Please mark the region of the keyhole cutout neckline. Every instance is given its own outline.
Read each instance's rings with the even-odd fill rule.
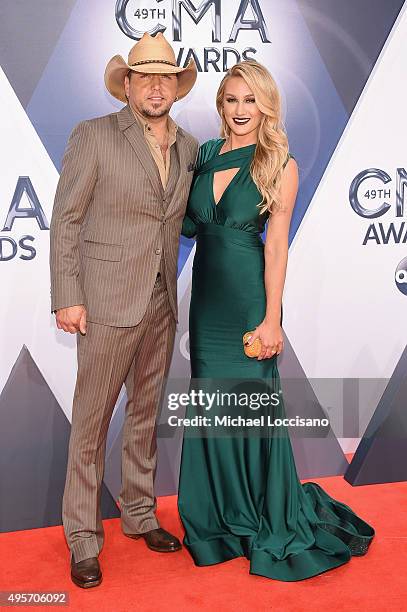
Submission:
[[[237,175],[241,169],[242,168],[238,167],[236,168],[232,168],[221,170],[214,171],[213,174],[212,178],[213,184],[213,199],[216,206],[218,206],[218,205],[222,199],[226,191]],[[230,180],[225,187],[225,188],[217,202],[216,200],[215,195],[215,175],[221,173],[225,172],[229,172],[231,170],[236,170],[236,171]]]
[[[235,167],[219,170],[214,170],[211,175],[212,179],[212,196],[213,202],[216,207],[220,204],[225,194],[236,179],[244,167],[244,165],[240,167]],[[221,195],[219,199],[216,202],[214,188],[215,174],[219,172],[224,172],[231,169],[237,170],[231,179],[226,186]],[[216,157],[220,158],[229,154],[238,152],[245,149],[256,147],[256,143],[251,144],[240,147],[220,153],[220,151],[227,140],[225,139],[221,139],[220,146],[217,152]]]

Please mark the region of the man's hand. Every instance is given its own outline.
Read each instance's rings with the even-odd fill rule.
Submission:
[[[69,307],[63,308],[56,310],[56,322],[58,329],[61,329],[72,334],[80,331],[82,334],[86,334],[86,310],[84,305],[77,305]]]

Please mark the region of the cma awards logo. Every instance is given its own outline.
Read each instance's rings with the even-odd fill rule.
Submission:
[[[221,43],[221,0],[203,0],[196,8],[191,0],[171,0],[171,9],[169,9],[165,0],[136,1],[126,0],[117,0],[115,12],[117,24],[125,35],[135,40],[140,40],[145,31],[154,36],[159,32],[165,33],[168,27],[159,20],[171,22],[172,38],[173,42],[182,42],[185,20],[189,28],[192,23],[197,25],[207,13],[211,15],[212,33],[212,43]],[[253,59],[253,54],[258,53],[255,47],[246,47],[240,52],[232,46],[224,46],[220,48],[206,45],[203,49],[179,47],[177,62],[178,66],[186,66],[192,56],[195,61],[199,72],[207,72],[212,69],[216,72],[227,71],[230,66],[241,60]],[[264,17],[258,0],[241,0],[236,12],[230,9],[238,4],[228,2],[227,11],[227,17],[232,19],[227,43],[236,43],[240,30],[257,31],[262,43],[271,43]],[[250,17],[245,16],[247,12],[251,13]]]
[[[12,232],[18,224],[14,223],[20,219],[26,219],[30,218],[36,220],[41,230],[49,230],[49,225],[31,181],[28,176],[19,176],[14,194],[1,232]],[[34,259],[37,253],[33,244],[35,239],[34,236],[28,234],[19,236],[0,235],[0,261],[10,261],[17,257],[22,260],[28,261]],[[22,198],[28,199],[29,207],[22,206]]]
[[[404,215],[405,195],[407,180],[407,174],[405,168],[397,168],[395,180],[384,170],[376,168],[362,170],[352,181],[349,191],[349,201],[354,212],[364,219],[373,220],[364,232],[362,245],[373,244],[382,245],[407,243],[407,226],[403,219]],[[394,200],[394,211],[388,200]]]
[[[407,244],[407,227],[404,219],[405,193],[407,181],[407,174],[405,168],[397,168],[394,184],[391,176],[382,169],[372,168],[361,171],[353,180],[349,190],[349,201],[352,208],[361,218],[372,220],[363,234],[362,244],[388,245]],[[395,283],[400,292],[407,296],[407,256],[398,265],[395,272]],[[389,201],[395,200],[394,211]]]

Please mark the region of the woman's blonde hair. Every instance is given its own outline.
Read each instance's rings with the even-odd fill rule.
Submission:
[[[289,148],[287,135],[281,119],[281,99],[276,83],[267,69],[255,60],[245,60],[236,64],[227,71],[219,86],[216,98],[216,106],[222,122],[221,129],[221,137],[229,138],[230,129],[225,119],[223,107],[225,87],[227,80],[231,77],[238,76],[243,78],[254,95],[257,106],[263,114],[259,128],[257,145],[250,169],[251,175],[262,197],[260,204],[260,215],[267,211],[271,212],[281,206],[280,190],[281,178],[284,164],[287,158]]]

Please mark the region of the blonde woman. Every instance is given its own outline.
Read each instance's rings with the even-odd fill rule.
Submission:
[[[183,226],[183,235],[196,236],[190,312],[190,350],[192,378],[201,389],[214,391],[215,403],[203,409],[196,400],[188,406],[186,417],[200,416],[194,427],[185,427],[180,474],[178,507],[185,530],[184,542],[196,565],[211,565],[244,555],[250,562],[250,573],[285,581],[301,580],[344,564],[354,555],[365,555],[375,531],[347,506],[331,497],[315,482],[301,484],[298,478],[287,429],[267,426],[269,422],[285,416],[277,366],[277,355],[283,350],[282,299],[288,252],[288,232],[298,187],[297,161],[290,155],[287,137],[282,124],[280,97],[275,81],[264,66],[252,60],[238,63],[227,72],[219,87],[216,103],[222,123],[221,137],[201,144]],[[259,390],[268,391],[273,400],[256,411],[239,403],[241,397],[259,397]],[[246,355],[242,342],[242,334],[252,331],[247,352],[253,351],[260,344],[260,353],[255,357]],[[249,417],[266,419],[256,436]],[[219,399],[226,388],[235,403],[223,402]],[[260,238],[268,220],[265,244]],[[239,427],[227,424],[235,422],[240,415]]]

